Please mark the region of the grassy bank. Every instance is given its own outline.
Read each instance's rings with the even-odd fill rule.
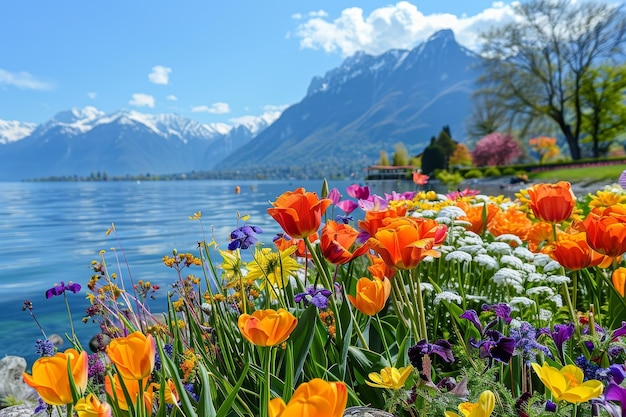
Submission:
[[[574,168],[568,168],[556,169],[548,171],[531,173],[529,176],[534,182],[553,182],[561,180],[566,180],[573,183],[591,184],[597,182],[616,182],[623,170],[626,169],[626,165],[604,165],[602,166],[594,166]]]

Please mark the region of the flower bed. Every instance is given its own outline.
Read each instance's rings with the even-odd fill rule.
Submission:
[[[323,189],[320,196],[300,188],[280,195],[267,210],[284,231],[269,245],[260,245],[256,237],[264,231],[239,215],[226,249],[204,236],[197,254],[174,253],[162,259],[175,275],[166,314],[152,314],[149,297],[159,289],[146,280],[126,284],[110,270],[106,251],[93,264],[94,275],[86,285],[91,303],[85,319],[100,322],[103,337],[111,340],[89,356],[74,336],[72,349],[57,353],[50,342],[40,342],[40,358],[23,378],[42,396],[42,407],[65,406],[67,415],[90,416],[341,416],[347,407],[365,405],[401,416],[562,416],[621,415],[626,409],[625,367],[626,273],[626,192],[617,185],[577,200],[568,183],[538,184],[520,192],[515,200],[481,195],[471,190],[441,196],[433,192],[370,195],[367,187],[349,186],[345,200],[338,190]],[[82,289],[73,283],[49,290],[51,298]],[[189,217],[203,226],[201,212]],[[357,209],[362,220],[353,221]]]

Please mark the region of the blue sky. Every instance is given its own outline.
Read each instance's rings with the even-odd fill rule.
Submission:
[[[217,122],[236,124],[244,118],[265,114],[275,118],[282,109],[303,99],[311,78],[338,66],[348,56],[358,50],[379,54],[390,48],[412,48],[441,28],[452,28],[460,44],[474,48],[479,30],[511,18],[510,1],[458,0],[414,0],[407,2],[326,0],[214,1],[189,0],[181,2],[157,0],[101,1],[56,0],[52,1],[15,0],[2,3],[0,15],[0,119],[42,123],[59,112],[74,107],[93,106],[108,113],[123,109],[152,113],[177,113],[206,123]]]

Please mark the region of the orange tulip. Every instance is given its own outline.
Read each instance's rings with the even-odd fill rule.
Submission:
[[[327,382],[319,378],[315,378],[298,386],[287,405],[281,398],[275,398],[270,401],[269,406],[269,417],[299,417],[303,416],[316,417],[341,417],[345,411],[348,395],[346,386],[344,382]]]
[[[88,357],[85,351],[78,353],[75,349],[71,348],[62,353],[58,353],[50,357],[42,357],[36,360],[32,369],[32,376],[24,372],[23,376],[25,383],[35,389],[39,395],[47,404],[60,406],[73,403],[72,390],[68,370],[68,363],[75,386],[81,394],[86,388],[88,380]]]
[[[389,280],[385,278],[383,280],[375,279],[371,280],[365,276],[357,281],[356,296],[348,295],[347,296],[351,303],[360,311],[365,315],[372,316],[381,311],[384,307],[391,291],[391,284]]]
[[[558,223],[570,218],[575,207],[576,203],[576,198],[571,189],[571,185],[569,182],[561,181],[555,184],[537,184],[528,189],[529,203],[530,208],[536,217],[543,221],[551,223]]]
[[[151,374],[154,367],[155,361],[156,348],[155,341],[152,335],[144,335],[141,331],[136,331],[127,336],[113,339],[107,347],[106,351],[110,359],[115,365],[122,378],[139,380],[143,379]]]
[[[442,243],[446,235],[447,227],[431,219],[407,218],[398,218],[378,230],[374,236],[368,240],[371,248],[380,255],[387,265],[399,269],[411,269],[415,267],[427,256],[439,257],[441,253],[431,248],[435,245]]]
[[[277,310],[268,309],[254,311],[252,315],[246,314],[242,314],[238,320],[238,326],[242,335],[249,341],[258,346],[273,346],[281,343],[286,340],[297,325],[297,318],[288,311],[281,308]]]
[[[511,206],[507,209],[503,210],[496,214],[492,220],[488,225],[488,231],[492,233],[495,236],[499,236],[503,234],[512,234],[519,237],[522,241],[526,240],[527,234],[532,225],[531,220],[527,217],[526,213],[515,206]]]
[[[383,221],[386,219],[395,219],[403,217],[406,215],[407,207],[406,205],[392,205],[383,210],[369,210],[365,212],[364,220],[359,220],[358,224],[358,228],[368,237],[374,236],[378,229],[383,226]]]
[[[465,228],[477,234],[481,234],[491,222],[497,214],[498,214],[502,211],[496,204],[480,204],[474,205],[458,199],[455,204],[466,213],[466,218],[472,225]]]
[[[583,222],[587,232],[587,240],[589,244],[594,250],[611,257],[616,257],[622,255],[626,250],[626,206],[618,205],[605,208],[594,208],[587,216]]]
[[[330,262],[334,264],[345,264],[367,252],[369,248],[365,245],[360,246],[352,253],[348,250],[355,242],[359,233],[349,225],[329,220],[323,228],[320,242],[320,246],[324,257]]]
[[[572,271],[578,270],[589,267],[600,265],[607,257],[593,250],[587,243],[586,234],[582,232],[573,234],[561,233],[550,255],[554,259],[562,266]]]
[[[91,393],[86,397],[79,399],[75,406],[75,410],[79,417],[111,417],[112,413],[110,405],[105,402],[101,402],[97,396]]]
[[[623,298],[625,296],[626,278],[626,267],[621,267],[613,271],[612,277],[612,282],[614,286]]]
[[[304,188],[299,188],[294,191],[288,191],[279,196],[276,201],[272,203],[273,208],[267,210],[270,215],[277,221],[285,232],[292,238],[304,238],[314,233],[319,229],[321,222],[321,217],[332,202],[330,199],[318,199],[317,193],[309,192],[305,192]]]
[[[552,250],[554,243],[554,234],[551,224],[543,222],[536,222],[528,230],[526,236],[526,240],[528,244],[528,249],[535,253],[548,253]],[[563,232],[557,231],[557,235]]]
[[[119,374],[113,374],[113,382],[107,374],[104,381],[105,391],[112,400],[115,401],[118,407],[123,410],[129,410],[129,405],[124,394],[124,389],[122,386],[121,381],[123,381],[124,386],[129,396],[135,405],[140,392],[140,380],[120,378]],[[151,410],[153,399],[153,388],[151,384],[148,384],[149,377],[147,377],[142,380],[142,386],[144,389],[143,395],[144,405],[147,410]]]
[[[381,280],[385,278],[391,279],[395,274],[395,270],[387,265],[383,259],[378,256],[368,255],[372,265],[367,267],[372,276],[373,277]]]

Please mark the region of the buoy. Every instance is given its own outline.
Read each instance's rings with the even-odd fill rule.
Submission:
[[[237,185],[235,188],[236,195],[237,194],[239,194],[241,190],[240,188],[241,187]]]

